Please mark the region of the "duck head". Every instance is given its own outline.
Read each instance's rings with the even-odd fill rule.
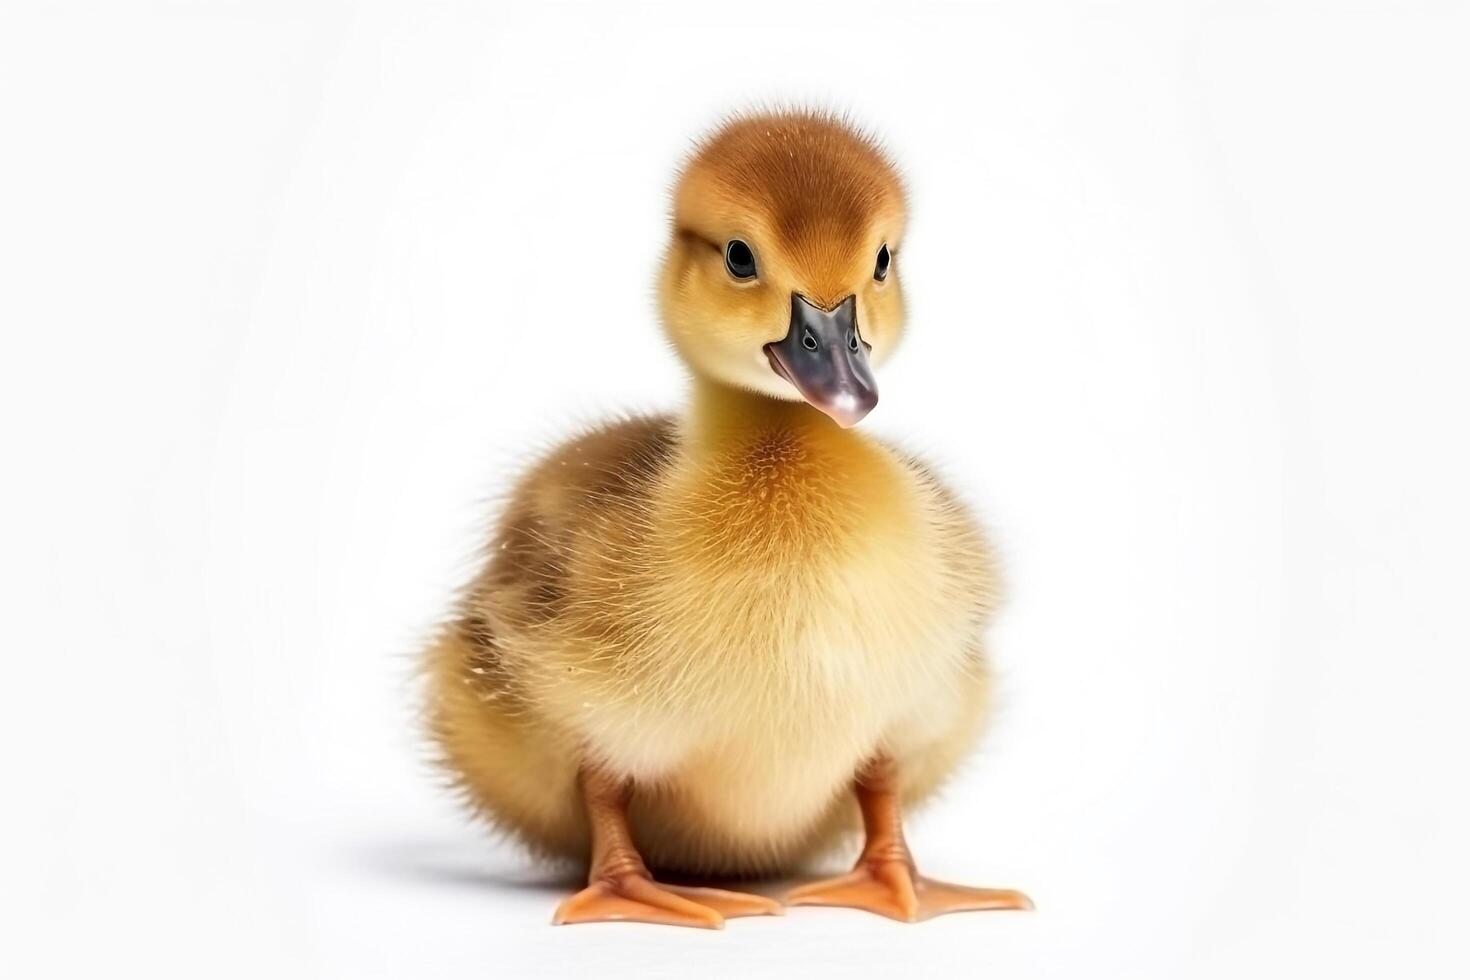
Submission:
[[[698,145],[675,186],[672,238],[664,260],[660,293],[664,329],[682,358],[700,378],[785,400],[804,401],[845,428],[855,425],[878,403],[874,370],[896,346],[905,320],[897,259],[905,224],[905,196],[895,167],[872,139],[831,115],[800,111],[748,115],[729,121]]]

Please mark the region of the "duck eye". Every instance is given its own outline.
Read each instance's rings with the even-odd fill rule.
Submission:
[[[725,251],[725,263],[727,270],[732,277],[738,280],[749,280],[755,278],[757,271],[753,252],[745,242],[737,239],[728,242]]]
[[[891,255],[888,247],[885,242],[880,248],[878,252],[875,265],[874,276],[875,280],[881,282],[885,280],[888,274],[891,262]]]

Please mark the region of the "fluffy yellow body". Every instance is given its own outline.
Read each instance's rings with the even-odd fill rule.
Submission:
[[[586,433],[546,456],[517,485],[491,541],[486,565],[428,655],[431,727],[448,770],[473,807],[540,853],[585,858],[589,834],[576,783],[577,767],[588,763],[631,778],[636,786],[629,813],[635,841],[649,865],[697,873],[756,874],[787,870],[859,825],[850,791],[855,771],[881,751],[896,762],[906,802],[932,794],[971,746],[985,717],[989,691],[980,638],[997,590],[989,553],[972,520],[924,467],[871,438],[839,427],[808,407],[700,380],[687,416],[627,420]]]

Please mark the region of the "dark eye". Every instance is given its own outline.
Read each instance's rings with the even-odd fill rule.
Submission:
[[[732,277],[738,280],[749,280],[754,278],[757,273],[754,255],[749,246],[739,239],[728,242],[725,251],[725,262],[727,270]]]
[[[879,249],[876,260],[874,274],[874,279],[881,282],[885,280],[888,274],[891,262],[891,255],[888,247],[885,242]]]

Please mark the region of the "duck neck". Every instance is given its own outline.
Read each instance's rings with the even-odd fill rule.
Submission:
[[[685,526],[706,529],[696,546],[708,553],[710,538],[733,548],[732,554],[759,555],[811,555],[815,533],[829,554],[837,542],[911,534],[916,526],[902,466],[875,440],[839,425],[805,402],[785,401],[699,379],[681,423],[681,462],[671,474],[669,489],[684,507]],[[739,543],[752,537],[763,542],[751,552]]]
[[[686,432],[691,449],[717,452],[741,448],[755,442],[768,440],[774,435],[803,442],[813,449],[855,447],[865,441],[856,432],[843,429],[822,413],[804,402],[784,400],[696,377],[689,408],[685,417]]]

